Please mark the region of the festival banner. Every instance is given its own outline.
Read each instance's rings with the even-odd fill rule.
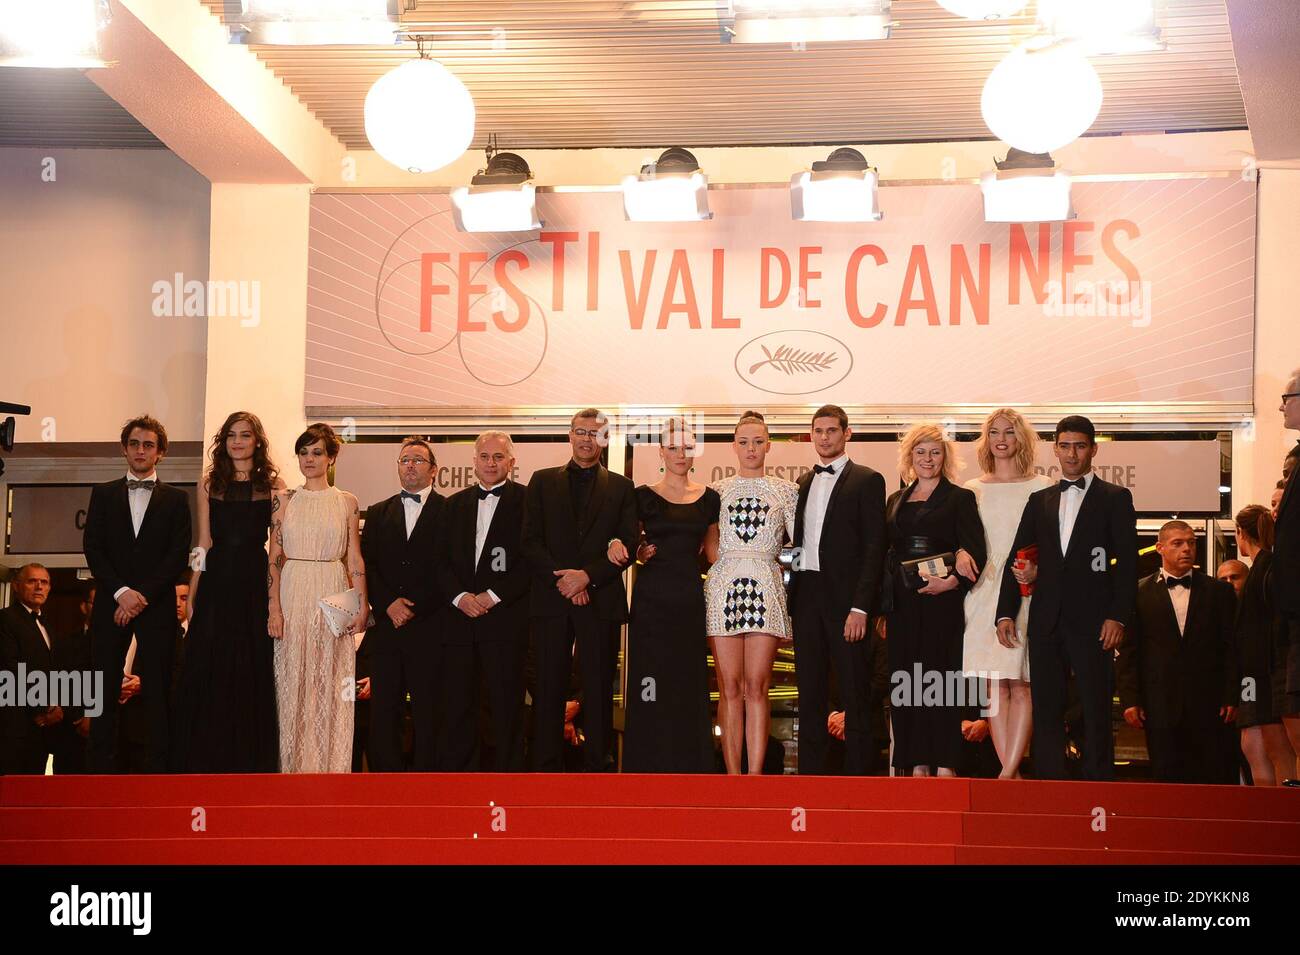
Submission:
[[[505,409],[525,407],[754,406],[957,404],[1151,403],[1250,404],[1252,393],[1255,221],[1255,183],[1234,178],[1075,182],[1077,219],[1063,223],[985,224],[979,187],[971,185],[882,187],[883,221],[851,224],[791,221],[789,189],[772,186],[712,190],[712,220],[686,223],[628,223],[617,192],[538,194],[542,230],[516,234],[467,234],[456,231],[444,194],[316,194],[311,205],[306,400],[308,407]]]

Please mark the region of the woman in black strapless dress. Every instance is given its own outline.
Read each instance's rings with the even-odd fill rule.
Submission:
[[[665,476],[657,485],[636,488],[638,514],[645,538],[633,586],[628,636],[626,716],[622,766],[623,772],[706,773],[714,771],[708,679],[705,610],[701,557],[710,538],[716,547],[720,501],[717,491],[689,480],[694,438],[679,419],[672,419],[660,440]],[[611,559],[621,564],[627,557],[611,548]]]
[[[283,486],[269,457],[268,444],[260,421],[251,413],[235,412],[216,435],[211,448],[212,463],[199,487],[199,547],[192,562],[195,570],[173,740],[173,767],[177,772],[199,773],[278,772],[279,751],[271,639],[267,627],[267,537],[270,526],[272,491]]]

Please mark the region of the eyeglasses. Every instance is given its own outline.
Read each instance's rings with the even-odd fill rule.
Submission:
[[[585,437],[598,438],[602,435],[603,429],[572,428],[571,433],[578,437]]]
[[[1284,403],[1291,398],[1296,397],[1300,397],[1300,392],[1295,392],[1291,393],[1285,393],[1281,396],[1282,398],[1282,402]]]
[[[425,458],[407,457],[401,457],[398,462],[400,466],[423,465],[428,465],[432,463],[429,459]]]

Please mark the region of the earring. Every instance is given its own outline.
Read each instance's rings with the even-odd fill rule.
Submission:
[[[665,471],[664,467],[661,466],[659,469],[659,474],[663,474]]]

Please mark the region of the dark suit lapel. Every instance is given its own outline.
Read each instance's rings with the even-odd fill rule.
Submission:
[[[1054,528],[1052,544],[1052,550],[1064,560],[1065,555],[1061,548],[1060,488],[1058,483],[1049,487],[1047,494],[1043,495],[1043,505],[1045,512],[1042,526]],[[1043,556],[1040,552],[1040,562]]]
[[[1151,579],[1151,586],[1160,607],[1170,633],[1177,644],[1180,639],[1180,635],[1176,612],[1173,605],[1170,590],[1157,572]],[[1190,623],[1191,615],[1191,609],[1189,604],[1188,620]]]
[[[411,534],[410,540],[414,541],[417,537],[430,531],[435,520],[432,512],[437,506],[433,501],[434,492],[430,488],[429,497],[424,503]],[[405,533],[404,513],[402,513],[402,532]],[[404,511],[404,507],[399,496],[399,510]]]
[[[161,506],[160,499],[163,495],[165,485],[159,479],[153,488],[144,514],[141,523],[137,538],[142,538],[150,524],[151,520]],[[129,500],[128,502],[128,521],[130,515]]]
[[[823,522],[823,528],[829,525],[837,502],[850,478],[854,465],[851,460],[846,459],[842,473],[837,477],[828,500]]]
[[[1085,493],[1074,522],[1067,552],[1064,556],[1068,558],[1076,550],[1083,531],[1088,527],[1087,522],[1100,506],[1100,498],[1102,493],[1099,487],[1100,478],[1094,477]],[[1059,516],[1059,499],[1060,491],[1058,483],[1057,489],[1058,511]],[[1058,517],[1058,528],[1060,522]]]
[[[1185,629],[1183,635],[1185,637],[1192,632],[1193,621],[1200,621],[1202,615],[1208,613],[1208,578],[1203,580],[1200,575],[1192,571],[1192,582]]]
[[[597,465],[596,473],[593,479],[593,484],[587,504],[583,514],[579,516],[579,545],[594,522],[595,517],[600,511],[607,493],[609,480],[607,469],[601,465]]]
[[[806,506],[815,472],[808,471],[798,479],[798,493],[794,532],[794,546],[802,546]]]

